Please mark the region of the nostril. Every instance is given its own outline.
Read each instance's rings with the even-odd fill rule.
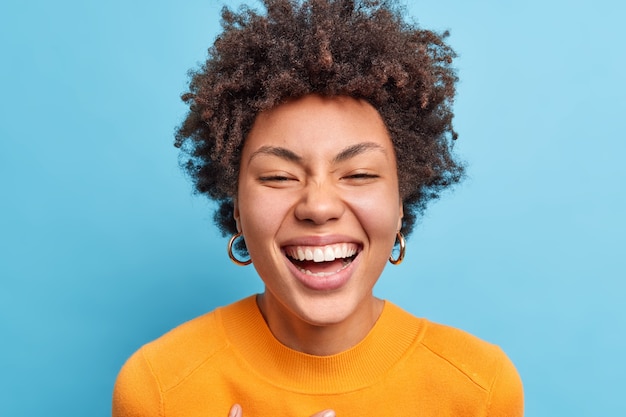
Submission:
[[[295,210],[295,214],[298,219],[304,221],[317,225],[326,223],[326,222],[339,219],[343,215],[345,208],[343,201],[336,193],[317,189],[317,191],[307,193],[306,197],[301,200],[297,205]]]

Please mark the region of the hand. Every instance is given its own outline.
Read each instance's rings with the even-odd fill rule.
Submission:
[[[242,408],[239,404],[234,404],[230,410],[228,417],[243,417],[243,413]],[[324,410],[319,412],[318,412],[311,416],[309,417],[336,417],[335,411],[331,410]]]

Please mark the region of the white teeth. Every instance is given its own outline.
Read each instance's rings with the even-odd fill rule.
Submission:
[[[314,250],[313,257],[313,261],[316,262],[322,262],[325,260],[324,257],[324,253],[321,249],[317,248]]]
[[[338,244],[316,247],[297,246],[290,247],[286,250],[286,254],[293,259],[301,261],[328,262],[338,259],[343,259],[352,257],[357,253],[358,248],[355,244],[347,243]]]
[[[335,274],[341,271],[347,267],[350,263],[351,262],[344,261],[341,268],[333,272],[322,272],[314,273],[309,270],[306,270],[302,268],[298,268],[301,272],[307,275],[317,277],[327,277]]]

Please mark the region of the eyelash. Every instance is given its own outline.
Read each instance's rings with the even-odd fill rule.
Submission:
[[[258,179],[262,182],[270,182],[275,181],[282,182],[292,180],[289,177],[276,175],[277,176],[267,176],[261,177]]]
[[[359,174],[355,174],[344,177],[346,179],[370,179],[379,178],[379,176],[374,174],[362,173],[357,173]]]

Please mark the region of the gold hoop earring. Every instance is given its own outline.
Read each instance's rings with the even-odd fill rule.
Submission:
[[[396,237],[399,243],[400,249],[400,251],[398,256],[395,260],[391,255],[389,258],[389,262],[394,265],[399,265],[403,260],[405,255],[406,247],[406,243],[405,239],[403,235],[399,230],[396,235]]]
[[[233,247],[235,240],[242,236],[242,232],[237,233],[231,237],[228,243],[228,255],[232,262],[239,266],[244,266],[248,265],[252,263],[252,260],[250,259],[243,261],[237,259],[233,253]]]

